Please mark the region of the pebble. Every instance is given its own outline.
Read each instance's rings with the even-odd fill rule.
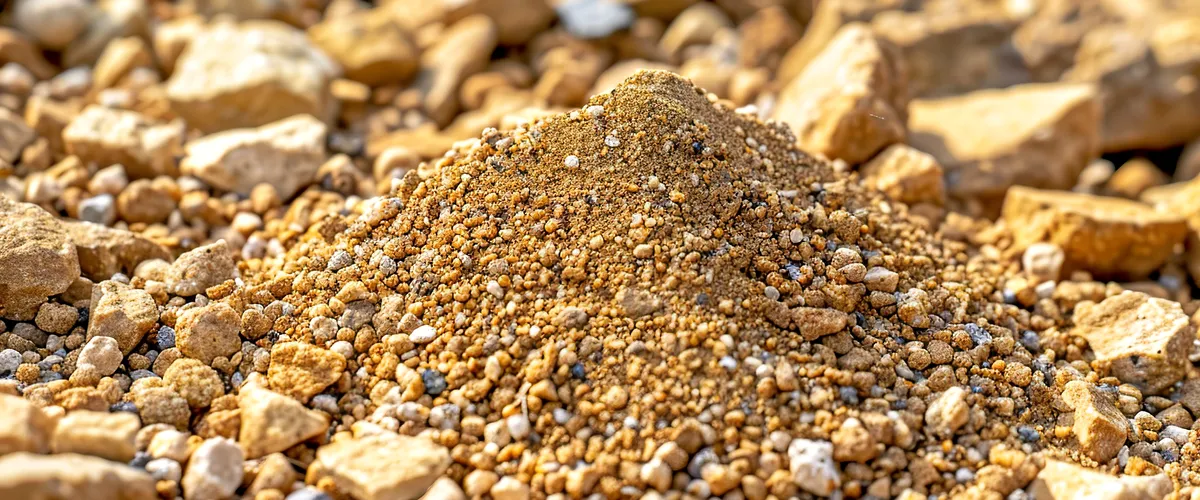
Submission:
[[[239,351],[241,347],[240,329],[241,325],[240,316],[226,303],[215,303],[207,306],[188,309],[181,314],[176,322],[177,346],[183,354],[209,365],[218,357],[228,357]]]
[[[574,155],[568,155],[564,160],[564,165],[571,168],[578,167],[580,163],[580,161],[578,157]]]
[[[489,491],[492,497],[496,500],[527,500],[530,496],[530,487],[512,476],[505,476],[495,483]]]
[[[76,363],[77,369],[87,370],[99,377],[112,375],[120,366],[123,360],[122,352],[116,339],[105,336],[97,336],[90,339],[80,352]]]
[[[414,343],[419,345],[431,342],[437,337],[437,332],[434,327],[426,325],[421,325],[414,330],[409,335],[409,339]]]
[[[146,464],[145,468],[155,480],[177,482],[182,479],[182,467],[179,462],[168,458],[160,458],[152,460]]]
[[[41,208],[31,204],[14,202],[7,197],[0,197],[0,220],[4,221],[0,229],[0,267],[6,271],[0,274],[0,317],[11,320],[30,320],[35,317],[37,310],[47,297],[65,292],[81,274],[76,249],[71,238],[56,218]],[[28,279],[34,276],[38,279]]]
[[[634,11],[625,4],[606,0],[570,0],[557,5],[556,10],[560,20],[571,35],[584,39],[596,39],[603,38],[628,27],[633,23],[636,17]]]
[[[266,389],[252,388],[248,383],[238,395],[238,405],[241,423],[238,436],[247,458],[252,459],[278,452],[284,451],[299,443],[323,434],[329,426],[329,419],[324,413],[306,408],[300,401]]]
[[[448,387],[443,374],[435,370],[429,369],[421,371],[421,378],[425,388],[426,393],[435,396],[439,395]]]
[[[100,336],[115,338],[121,353],[129,354],[142,340],[144,335],[157,323],[159,316],[158,306],[151,295],[144,290],[130,287],[115,281],[105,281],[98,284],[92,294],[92,303],[89,311],[88,338]]]
[[[167,270],[164,280],[170,292],[176,295],[188,297],[203,293],[209,288],[220,284],[235,277],[236,269],[228,243],[224,240],[219,240],[213,243],[198,247],[182,254]]]
[[[925,421],[932,431],[941,436],[948,437],[952,435],[968,421],[970,408],[966,401],[967,391],[957,385],[946,390],[930,403],[925,413]]]
[[[323,391],[341,377],[346,367],[346,357],[335,350],[327,350],[310,344],[299,342],[283,342],[273,345],[270,354],[270,363],[267,374],[270,386],[275,391],[302,401],[307,401]]]
[[[191,500],[227,498],[233,496],[242,481],[243,472],[242,465],[244,459],[243,450],[232,441],[224,438],[210,438],[201,443],[190,456],[181,484],[185,499]]]
[[[265,184],[272,186],[280,198],[286,200],[314,181],[318,170],[326,159],[327,126],[322,121],[307,114],[300,114],[254,128],[236,129],[206,136],[188,143],[185,156],[179,164],[182,174],[194,176],[219,189],[249,195],[258,185]]]
[[[787,448],[788,459],[794,483],[806,491],[815,495],[829,497],[841,484],[841,477],[833,458],[833,444],[826,441],[817,441],[805,439],[794,439]]]
[[[385,431],[379,434],[366,437],[342,439],[320,447],[316,453],[316,459],[308,469],[306,480],[317,484],[324,479],[333,481],[347,491],[355,492],[355,498],[363,500],[384,500],[400,498],[419,498],[447,469],[452,461],[446,449],[422,437],[403,436]]]

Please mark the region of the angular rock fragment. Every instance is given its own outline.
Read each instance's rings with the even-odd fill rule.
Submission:
[[[275,391],[305,402],[321,392],[340,378],[346,366],[346,360],[341,354],[302,342],[286,342],[277,344],[271,350],[271,361],[267,374],[271,388]]]
[[[307,482],[314,484],[323,479],[331,480],[340,490],[362,500],[414,499],[419,497],[445,472],[451,462],[448,450],[424,438],[385,433],[371,436],[339,440],[318,449],[315,462],[308,469]]]
[[[1083,169],[1100,152],[1100,109],[1094,87],[1080,84],[1029,84],[998,90],[985,90],[939,99],[914,99],[909,106],[909,145],[933,156],[945,169],[947,195],[958,198],[977,200],[986,207],[997,208],[1007,189],[1015,184],[1050,189],[1070,189]]]
[[[0,194],[0,269],[4,270],[0,275],[0,317],[15,320],[32,320],[38,308],[49,296],[63,293],[80,275],[78,254],[69,234],[53,216],[38,206],[16,202]]]
[[[183,174],[195,176],[220,189],[248,195],[255,186],[264,183],[272,185],[282,199],[288,199],[299,190],[312,182],[318,169],[326,158],[325,148],[327,129],[325,124],[309,115],[298,115],[256,128],[231,130],[207,136],[187,144],[187,156],[180,162]]]
[[[405,82],[417,69],[419,53],[407,34],[393,16],[381,7],[352,13],[334,18],[329,18],[309,29],[308,34],[315,44],[340,64],[347,78],[373,86]]]
[[[1171,479],[1164,473],[1148,476],[1114,476],[1067,462],[1050,459],[1028,488],[1034,498],[1041,499],[1068,500],[1147,500],[1166,498],[1174,489]]]
[[[21,155],[23,149],[36,138],[36,133],[23,121],[21,117],[6,109],[0,107],[0,166],[7,164],[11,167]]]
[[[118,462],[127,462],[133,459],[136,451],[135,438],[141,426],[137,415],[129,412],[97,412],[80,410],[69,413],[59,421],[51,443],[53,453],[74,453],[99,457]]]
[[[62,499],[69,498],[105,500],[151,500],[159,498],[154,480],[149,474],[126,465],[99,458],[68,453],[50,456],[37,455],[30,453],[13,453],[0,458],[0,498],[27,499]]]
[[[158,307],[150,293],[115,281],[105,281],[98,284],[93,288],[87,332],[89,338],[100,336],[115,338],[123,354],[128,354],[142,341],[143,337],[159,320]]]
[[[121,164],[131,178],[149,178],[161,175],[176,176],[177,172],[175,156],[181,152],[185,132],[181,123],[162,124],[154,121],[136,112],[115,109],[94,105],[86,107],[62,132],[62,138],[68,153],[76,155],[86,162],[94,162],[102,166]]]
[[[63,226],[72,237],[79,259],[82,275],[94,281],[106,280],[117,273],[124,273],[129,276],[140,262],[153,259],[170,259],[170,253],[160,245],[137,233],[86,222],[63,221]]]
[[[177,346],[182,353],[189,357],[197,359],[207,364],[211,364],[215,358],[231,356],[241,348],[240,327],[240,317],[228,304],[216,303],[208,306],[189,309],[181,314],[176,322]]]
[[[860,168],[864,183],[886,193],[895,200],[908,204],[930,203],[941,206],[944,202],[945,190],[942,166],[930,155],[903,144],[894,144],[885,149]]]
[[[202,293],[209,288],[220,284],[235,277],[236,269],[227,244],[223,239],[197,248],[182,254],[170,267],[163,278],[170,292],[182,296],[192,296]]]
[[[907,102],[906,74],[892,45],[872,34],[865,25],[853,24],[840,30],[821,53],[781,93],[772,117],[790,123],[802,149],[855,164],[865,162],[883,148],[904,138]]]
[[[1098,303],[1084,302],[1076,306],[1074,313],[1075,327],[1071,334],[1085,338],[1095,355],[1096,363],[1124,382],[1134,384],[1148,394],[1158,394],[1182,378],[1188,363],[1188,353],[1195,336],[1195,330],[1177,302],[1150,297],[1140,292],[1127,291]]]
[[[273,453],[285,451],[295,445],[324,433],[329,426],[329,419],[324,413],[306,408],[300,401],[265,389],[254,388],[249,390],[243,390],[238,396],[238,404],[241,411],[239,441],[249,460]]]
[[[49,449],[51,435],[54,431],[55,422],[50,418],[39,408],[19,396],[0,394],[0,456],[21,452],[38,453],[46,453]]]
[[[1083,453],[1099,463],[1104,464],[1114,457],[1125,443],[1129,429],[1129,425],[1125,417],[1115,406],[1112,395],[1102,393],[1086,381],[1074,380],[1065,385],[1062,396],[1064,402],[1075,410],[1074,415],[1073,431]]]
[[[303,33],[282,23],[267,21],[249,21],[235,25],[220,23],[198,34],[179,57],[175,72],[166,84],[166,92],[172,107],[191,126],[206,132],[260,126],[298,114],[314,115],[324,121],[330,118],[335,104],[328,91],[329,82],[339,73],[336,66],[328,57],[312,46]]]
[[[497,32],[495,24],[486,16],[476,15],[458,21],[442,33],[438,42],[422,54],[419,72],[413,85],[421,90],[424,112],[437,123],[443,126],[449,124],[459,109],[458,95],[459,87],[466,78],[484,69],[497,42]]]
[[[1013,251],[1021,251],[1037,241],[1057,244],[1065,254],[1064,271],[1081,269],[1089,271],[1100,277],[1144,277],[1159,267],[1174,253],[1176,245],[1184,242],[1189,228],[1182,215],[1161,212],[1141,203],[1123,199],[1057,191],[1048,191],[1014,186],[1008,192],[1002,209],[1004,221],[1013,232]]]

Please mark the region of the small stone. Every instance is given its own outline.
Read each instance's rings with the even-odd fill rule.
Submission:
[[[85,31],[93,14],[93,7],[85,0],[19,0],[12,6],[13,20],[16,27],[28,35],[43,48],[58,51],[65,48]]]
[[[839,332],[848,326],[854,324],[851,316],[838,310],[826,308],[818,308],[801,306],[790,309],[791,322],[800,331],[805,340],[810,341]]]
[[[40,80],[51,79],[57,72],[56,67],[47,62],[40,51],[29,38],[14,30],[7,28],[0,28],[0,54],[4,54],[4,62],[12,62],[20,65],[30,71]],[[31,3],[38,0],[24,0]]]
[[[152,460],[146,464],[145,469],[155,480],[163,480],[177,482],[182,479],[182,467],[179,462],[170,459],[162,458]]]
[[[113,40],[104,49],[96,63],[93,74],[93,88],[100,90],[107,89],[115,86],[127,75],[136,68],[155,68],[153,56],[147,43],[140,37],[132,36]]]
[[[37,136],[34,130],[27,126],[22,118],[5,108],[0,108],[0,163],[14,164],[21,156],[23,149],[32,142]]]
[[[631,288],[623,288],[616,295],[616,301],[620,305],[626,316],[635,319],[652,314],[662,308],[662,301],[658,297],[647,291]]]
[[[149,292],[111,280],[99,283],[93,288],[87,333],[89,339],[101,336],[115,339],[122,353],[128,354],[141,343],[145,334],[157,323],[159,316],[158,306]]]
[[[241,349],[240,326],[240,318],[230,306],[224,303],[216,303],[206,306],[189,309],[183,312],[176,321],[177,345],[180,351],[185,355],[211,365],[214,358],[230,356]]]
[[[447,450],[423,437],[404,436],[391,433],[385,433],[366,437],[339,440],[317,449],[316,459],[308,469],[307,481],[314,484],[323,479],[331,480],[340,490],[357,499],[366,500],[381,500],[419,498],[449,467],[451,460]]]
[[[1100,109],[1093,86],[1055,83],[1019,85],[999,90],[981,90],[951,97],[913,100],[909,108],[909,141],[911,146],[932,155],[947,173],[946,190],[949,197],[979,201],[991,213],[995,213],[1010,186],[1028,185],[1051,189],[1069,189],[1074,185],[1081,171],[1100,151],[1099,125]]]
[[[331,117],[335,103],[328,92],[328,85],[338,72],[336,64],[310,43],[304,33],[288,25],[271,21],[253,21],[238,24],[220,23],[198,32],[179,57],[174,73],[166,83],[166,94],[173,109],[192,126],[208,133],[237,128],[256,127],[301,114],[316,116],[323,121]]]
[[[834,449],[833,455],[834,459],[840,462],[855,462],[864,463],[876,457],[879,452],[876,447],[876,440],[867,430],[860,420],[856,418],[849,418],[830,436]]]
[[[495,483],[490,490],[491,496],[496,500],[528,500],[530,497],[530,487],[519,480],[511,476],[505,476]]]
[[[449,124],[459,110],[459,88],[468,77],[485,69],[491,54],[498,41],[497,27],[487,16],[476,14],[459,20],[440,33],[437,42],[422,53],[419,71],[413,86],[421,91],[421,104],[426,114],[441,126]]]
[[[1065,253],[1057,244],[1037,242],[1030,245],[1025,250],[1022,256],[1023,269],[1035,279],[1041,281],[1052,281],[1058,279],[1065,260]]]
[[[795,439],[789,445],[787,451],[790,469],[794,483],[809,493],[819,496],[828,497],[841,486],[841,477],[833,458],[834,445],[829,442],[804,439]]]
[[[171,265],[164,278],[169,291],[177,295],[192,296],[203,293],[209,288],[220,284],[236,276],[236,268],[227,243],[223,239],[213,243],[199,247],[184,253]]]
[[[883,192],[893,199],[911,205],[927,203],[939,206],[943,205],[945,200],[944,172],[942,167],[933,156],[903,144],[893,144],[882,151],[860,168],[865,184]]]
[[[12,320],[28,321],[34,318],[38,309],[47,297],[65,292],[80,275],[78,256],[74,245],[67,233],[56,218],[38,206],[15,202],[4,196],[0,196],[0,269],[5,269],[0,275],[0,317]]]
[[[892,293],[896,291],[899,283],[899,274],[883,267],[875,266],[867,270],[864,279],[864,283],[869,290]]]
[[[171,429],[161,431],[154,435],[146,449],[150,456],[157,459],[162,458],[168,459],[180,463],[185,463],[190,455],[191,449],[188,444],[189,434]]]
[[[968,421],[970,408],[965,399],[967,391],[960,387],[954,386],[946,390],[930,403],[925,413],[925,424],[932,429],[935,434],[945,437],[951,436]]]
[[[403,83],[415,73],[418,64],[419,52],[407,34],[395,20],[390,12],[383,8],[374,8],[360,11],[337,17],[330,16],[307,31],[312,42],[338,62],[345,72],[345,77],[372,86],[377,86]]]
[[[50,438],[54,430],[55,422],[51,419],[39,408],[18,396],[4,394],[0,394],[0,456],[19,452],[44,453],[49,451]]]
[[[64,220],[63,225],[73,239],[79,259],[82,275],[94,281],[106,280],[118,273],[131,274],[141,262],[153,259],[169,259],[171,254],[159,244],[137,233],[120,229],[105,227],[101,225]],[[109,194],[100,196],[107,197],[111,200]]]
[[[905,123],[907,116],[906,72],[899,64],[895,47],[887,41],[878,37],[865,25],[853,24],[841,29],[818,56],[813,59],[800,75],[783,89],[773,116],[790,124],[802,149],[855,164],[863,163],[884,148],[905,138]]]
[[[187,401],[180,396],[171,389],[166,387],[151,387],[138,390],[131,391],[130,398],[135,405],[144,425],[149,425],[161,423],[171,425],[178,429],[187,429],[192,413]]]
[[[186,500],[222,499],[233,496],[242,481],[243,473],[242,463],[244,459],[243,451],[232,441],[224,438],[210,438],[199,445],[190,457],[181,485]]]
[[[1063,387],[1062,396],[1063,402],[1075,409],[1074,433],[1079,442],[1080,451],[1100,463],[1106,463],[1120,451],[1129,432],[1129,424],[1114,403],[1111,397],[1085,381],[1079,380],[1071,380]]]
[[[429,488],[421,498],[421,500],[468,500],[463,491],[456,480],[449,477],[441,477],[435,481],[433,485]]]
[[[1020,251],[1037,242],[1052,242],[1065,250],[1065,260],[1062,272],[1084,269],[1100,277],[1126,277],[1136,279],[1144,278],[1159,267],[1174,254],[1175,246],[1183,243],[1189,231],[1184,215],[1157,211],[1145,204],[1123,199],[1057,191],[1047,191],[1017,186],[1008,191],[1003,208],[1003,219],[1013,231],[1013,250]]]
[[[152,500],[158,498],[153,479],[146,473],[121,463],[117,463],[101,458],[72,454],[46,456],[29,453],[10,453],[0,458],[0,498],[25,499],[61,499],[68,498],[140,500]]]
[[[697,45],[708,45],[721,30],[733,28],[733,24],[726,13],[716,5],[707,1],[690,6],[673,19],[658,42],[662,50],[673,57],[680,57],[686,47]]]
[[[324,433],[329,426],[329,419],[324,413],[306,408],[300,401],[265,389],[244,389],[238,396],[238,404],[241,411],[241,426],[238,436],[247,458],[254,459],[273,453],[285,451],[295,445]]]
[[[177,208],[177,203],[172,195],[174,181],[167,177],[160,177],[153,180],[147,179],[138,179],[129,184],[118,196],[116,202],[117,211],[120,218],[126,222],[152,224],[165,222]]]
[[[76,364],[77,370],[88,370],[100,377],[112,375],[120,366],[123,360],[123,355],[117,340],[107,336],[96,336],[89,339],[87,343],[80,352]]]
[[[598,39],[606,37],[633,24],[636,14],[631,8],[623,3],[603,0],[570,0],[557,5],[556,9],[560,21],[571,35],[583,39]]]
[[[317,171],[326,158],[327,125],[312,116],[302,114],[265,124],[257,128],[233,129],[203,137],[188,144],[180,168],[185,175],[192,175],[219,189],[247,195],[258,185],[264,183],[273,186],[282,199],[289,199],[298,191],[314,181]]]
[[[189,406],[195,409],[207,408],[214,399],[224,395],[224,385],[219,374],[214,369],[198,360],[192,359],[180,359],[171,364],[163,376],[163,380],[188,402]]]
[[[270,362],[267,375],[271,388],[278,393],[306,402],[339,379],[346,367],[346,358],[339,353],[301,342],[286,342],[277,344],[271,349]]]
[[[67,334],[79,319],[79,311],[75,308],[69,305],[47,302],[40,307],[35,318],[35,323],[38,328],[47,332],[60,335]]]
[[[1164,299],[1152,298],[1140,292],[1126,291],[1118,295],[1110,297],[1099,303],[1084,302],[1077,305],[1074,314],[1075,327],[1070,333],[1086,339],[1095,354],[1095,364],[1102,369],[1106,369],[1123,382],[1133,384],[1147,394],[1159,394],[1182,378],[1188,365],[1188,351],[1195,337],[1195,332],[1179,303]]]
[[[1086,500],[1150,499],[1165,498],[1175,490],[1171,480],[1165,473],[1148,476],[1137,476],[1129,475],[1118,477],[1109,475],[1097,470],[1058,460],[1049,459],[1028,488],[1033,498],[1040,499],[1073,500]]]
[[[77,156],[85,162],[94,162],[102,165],[121,164],[131,178],[150,178],[160,175],[176,176],[177,172],[175,158],[182,150],[185,130],[181,123],[160,123],[136,112],[91,105],[72,120],[61,133],[67,152]]]
[[[125,412],[111,413],[78,410],[70,412],[58,422],[51,444],[53,453],[75,453],[95,456],[118,462],[127,462],[133,459],[136,452],[135,440],[140,427],[140,420],[136,414]]]
[[[412,342],[419,345],[431,342],[437,337],[437,333],[436,329],[428,325],[423,325],[418,327],[409,334],[409,337]]]

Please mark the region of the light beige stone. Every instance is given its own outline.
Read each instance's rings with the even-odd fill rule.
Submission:
[[[125,412],[99,412],[79,410],[69,413],[58,422],[51,444],[54,453],[74,453],[99,457],[118,462],[127,462],[133,459],[136,452],[135,440],[140,427],[140,420],[136,414]]]
[[[414,437],[387,433],[367,437],[343,439],[324,446],[318,449],[315,462],[308,468],[307,481],[313,484],[328,477],[336,487],[354,497],[363,500],[405,500],[419,498],[444,473],[451,463],[449,453],[445,448],[422,437]]]
[[[236,129],[210,135],[189,143],[181,167],[183,174],[194,176],[219,189],[248,195],[255,186],[262,183],[271,184],[282,199],[287,199],[314,180],[314,176],[326,157],[326,124],[309,115],[300,114],[253,129]]]
[[[1184,376],[1188,364],[1188,353],[1195,338],[1195,330],[1178,302],[1150,297],[1140,292],[1127,291],[1098,303],[1084,302],[1077,305],[1074,314],[1075,327],[1070,333],[1085,338],[1095,355],[1096,363],[1124,382],[1134,384],[1147,394],[1157,394],[1167,389]]]

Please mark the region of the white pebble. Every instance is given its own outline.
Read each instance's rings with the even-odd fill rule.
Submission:
[[[593,117],[599,117],[604,114],[604,110],[603,106],[597,105],[592,105],[585,108],[585,112]]]
[[[604,143],[609,147],[614,148],[620,146],[620,140],[615,137],[610,135],[604,139]]]
[[[436,329],[428,325],[423,325],[416,328],[409,336],[411,341],[417,344],[424,344],[433,341],[437,334]]]
[[[572,167],[573,168],[579,166],[579,158],[574,155],[568,155],[564,160],[564,165],[568,167]]]
[[[531,429],[530,423],[527,417],[519,413],[511,416],[506,419],[506,422],[509,432],[513,439],[518,440],[522,440],[529,436]]]
[[[720,366],[728,371],[732,371],[737,368],[737,360],[730,356],[723,356],[719,361]]]
[[[504,288],[495,280],[491,280],[487,285],[486,290],[492,295],[498,299],[503,299],[505,294]]]
[[[773,301],[780,299],[780,292],[776,287],[772,286],[767,286],[764,290],[764,296],[768,299]]]

